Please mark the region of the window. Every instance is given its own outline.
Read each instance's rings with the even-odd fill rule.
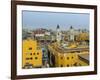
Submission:
[[[67,67],[69,67],[69,64],[67,64]]]
[[[73,64],[75,65],[73,66],[77,66],[77,62]]]
[[[69,57],[67,57],[67,60],[69,60]]]
[[[36,54],[39,55],[39,53]]]
[[[63,67],[63,65],[60,66]]]
[[[60,58],[63,59],[63,57]]]
[[[32,54],[35,55],[35,53]]]
[[[29,58],[26,58],[26,60],[29,60]]]
[[[32,50],[32,47],[30,47],[29,50]]]
[[[32,60],[34,58],[31,57],[30,59]]]
[[[34,58],[30,57],[32,58],[26,58],[26,60],[32,60]]]
[[[29,54],[32,55],[32,53]]]
[[[36,56],[35,59],[38,59]]]
[[[29,64],[27,61],[26,64]]]

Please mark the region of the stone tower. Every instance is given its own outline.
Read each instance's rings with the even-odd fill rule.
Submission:
[[[60,27],[61,26],[57,25],[56,32],[56,38],[57,42],[60,42],[61,40],[61,32]]]
[[[71,25],[69,32],[69,41],[74,41],[75,37],[75,32],[73,27]]]

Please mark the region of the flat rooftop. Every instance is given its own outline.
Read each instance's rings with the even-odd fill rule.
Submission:
[[[50,46],[58,52],[63,53],[73,52],[71,53],[75,52],[88,51],[89,51],[89,48],[66,48],[66,49],[58,46],[56,45],[57,46],[52,45]]]

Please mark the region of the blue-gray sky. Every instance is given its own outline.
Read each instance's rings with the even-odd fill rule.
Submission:
[[[84,14],[80,13],[82,14],[78,13],[71,13],[63,12],[65,13],[61,12],[56,12],[58,13],[54,12],[45,12],[41,11],[43,12],[31,11],[22,11],[22,14],[23,18],[22,16],[23,21],[22,25],[23,23],[23,28],[27,28],[32,29],[40,28],[53,29],[53,30],[56,29],[57,24],[59,24],[62,30],[68,29],[71,25],[72,26],[76,29],[88,29],[89,31],[89,19],[90,15],[88,13],[86,14],[87,13]]]

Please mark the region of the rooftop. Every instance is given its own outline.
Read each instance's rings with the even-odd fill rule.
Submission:
[[[83,47],[79,48],[63,48],[55,44],[52,44],[49,46],[53,48],[51,49],[55,49],[57,52],[62,53],[67,53],[72,52],[70,53],[76,52],[85,51],[89,51],[89,50],[88,46],[87,48],[81,48]]]

